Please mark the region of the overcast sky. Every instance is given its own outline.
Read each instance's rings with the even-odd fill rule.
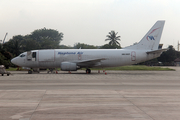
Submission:
[[[180,0],[0,0],[0,41],[4,38],[6,32],[8,32],[7,40],[11,39],[14,35],[25,35],[30,34],[33,30],[44,28],[44,27],[57,30],[65,34],[61,44],[74,46],[73,45],[78,42],[92,45],[96,45],[100,46],[105,44],[109,42],[105,42],[106,36],[111,30],[115,30],[121,37],[121,41],[120,42],[122,47],[128,46],[134,43],[139,41],[154,24],[158,20],[166,20],[165,25],[161,39],[160,43],[164,43],[164,47],[168,47],[168,45],[174,45],[174,48],[177,48],[177,43],[180,38]]]

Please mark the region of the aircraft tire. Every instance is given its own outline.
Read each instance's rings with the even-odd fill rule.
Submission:
[[[29,69],[28,74],[32,74],[32,71],[30,70]]]

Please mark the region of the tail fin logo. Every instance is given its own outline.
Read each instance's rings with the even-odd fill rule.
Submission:
[[[146,38],[148,41],[151,40],[155,40],[154,35],[150,35],[153,33],[158,29],[160,28],[155,28],[157,29],[154,29],[148,34]]]
[[[149,36],[147,37],[151,40],[155,40],[153,36]]]

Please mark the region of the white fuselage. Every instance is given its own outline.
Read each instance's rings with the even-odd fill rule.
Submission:
[[[100,68],[105,67],[111,67],[127,65],[139,63],[145,61],[158,57],[161,54],[157,55],[147,54],[145,50],[134,50],[114,49],[67,49],[53,49],[49,50],[37,50],[31,51],[31,57],[33,52],[34,53],[37,54],[33,57],[31,58],[27,58],[29,57],[27,53],[27,52],[22,53],[21,55],[17,57],[12,60],[13,62],[14,63],[19,66],[33,68],[60,68],[62,62],[66,62],[77,63],[89,60],[94,60],[103,58],[104,59],[96,63],[96,64],[92,66],[88,64],[83,66],[84,65],[81,65],[81,69],[83,67],[85,68],[100,67]],[[23,57],[20,56],[23,55]]]

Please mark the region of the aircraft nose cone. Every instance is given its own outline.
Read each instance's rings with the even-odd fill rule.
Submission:
[[[14,58],[10,61],[14,64],[17,65],[17,60],[18,59]]]

